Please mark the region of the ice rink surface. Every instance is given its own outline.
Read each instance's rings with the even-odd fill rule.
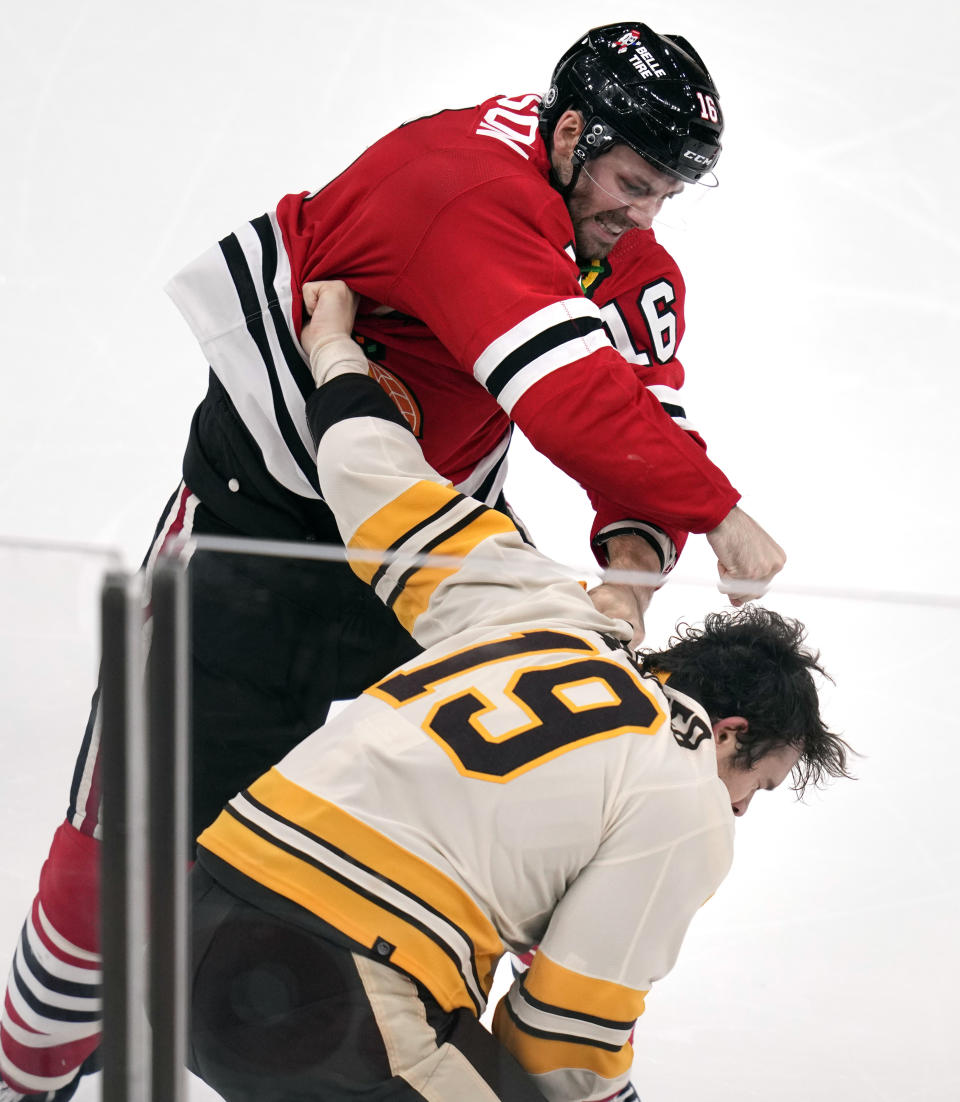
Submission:
[[[0,421],[0,536],[97,544],[135,565],[176,482],[191,412],[205,389],[205,361],[161,287],[174,271],[241,222],[274,206],[282,193],[318,188],[386,130],[408,118],[504,92],[544,91],[553,62],[586,27],[631,16],[688,37],[709,63],[727,116],[719,189],[704,197],[687,229],[662,231],[687,280],[686,409],[754,516],[786,547],[791,561],[766,603],[804,621],[837,685],[824,691],[826,718],[861,752],[856,775],[799,805],[784,791],[759,797],[738,827],[734,872],[693,924],[676,968],[651,994],[637,1030],[634,1079],[645,1102],[950,1102],[960,1098],[955,1039],[960,1019],[960,852],[955,821],[960,759],[954,699],[960,596],[956,573],[960,218],[957,209],[960,16],[946,3],[718,3],[426,3],[173,0],[158,8],[51,0],[6,12],[0,39],[0,200],[0,341],[5,369]],[[96,590],[107,556],[39,552],[0,547],[0,636],[2,717],[0,955],[12,948],[53,829],[60,820],[96,667]],[[585,496],[517,441],[508,493],[544,550],[587,569]],[[678,618],[697,619],[724,601],[708,583],[714,565],[701,537],[695,537],[648,618],[648,639],[662,643]],[[98,1097],[90,1082],[76,1102]],[[213,1097],[194,1083],[191,1099]]]

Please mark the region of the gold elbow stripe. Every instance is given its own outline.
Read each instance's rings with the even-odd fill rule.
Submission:
[[[462,497],[451,485],[425,480],[415,483],[362,523],[346,547],[372,551],[396,550],[424,524]],[[375,576],[382,568],[379,563],[348,560],[350,567],[365,583],[370,584]]]
[[[633,1051],[629,1042],[614,1052],[585,1041],[560,1040],[534,1033],[519,1023],[510,1013],[508,998],[504,998],[497,1006],[494,1017],[493,1032],[524,1068],[528,1073],[536,1075],[571,1068],[588,1070],[605,1079],[613,1080],[628,1071],[632,1063]]]
[[[442,568],[432,567],[422,567],[406,579],[402,591],[393,606],[394,611],[404,628],[410,633],[417,619],[428,606],[429,602],[437,588],[443,581],[457,571],[459,567]],[[431,549],[432,553],[463,558],[491,536],[516,531],[515,525],[503,513],[485,508],[465,527]]]
[[[451,486],[428,481],[421,481],[414,484],[360,525],[348,544],[348,549],[426,553],[462,558],[489,537],[517,530],[508,517],[462,495]],[[460,567],[411,567],[404,569],[401,564],[391,592],[377,591],[409,632],[439,586]],[[348,558],[351,567],[360,579],[377,589],[391,565],[355,561]],[[434,533],[425,539],[420,535],[429,529]]]
[[[541,950],[535,955],[531,966],[524,978],[524,986],[527,992],[542,1004],[619,1023],[633,1022],[643,1013],[646,991],[635,989],[613,982],[586,976],[557,964]]]
[[[632,1048],[628,1039],[635,1020],[643,1010],[645,992],[569,970],[551,960],[540,950],[536,954],[519,990],[513,990],[497,1007],[493,1030],[529,1072],[539,1074],[567,1068],[586,1069],[606,1079],[613,1079],[628,1071],[632,1060]]]

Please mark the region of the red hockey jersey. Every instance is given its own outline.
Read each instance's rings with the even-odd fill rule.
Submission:
[[[675,352],[683,331],[683,283],[674,261],[648,230],[627,232],[605,261],[581,272],[574,256],[572,224],[562,197],[550,182],[548,153],[537,128],[539,96],[497,97],[478,106],[413,121],[386,135],[320,192],[285,196],[275,211],[241,227],[175,277],[168,289],[196,333],[220,382],[261,451],[270,476],[297,495],[319,498],[303,405],[313,386],[297,338],[302,320],[301,284],[313,279],[342,278],[363,297],[355,328],[379,379],[407,414],[429,462],[465,492],[493,502],[502,485],[510,422],[518,424],[536,448],[585,487],[598,513],[593,532],[649,523],[669,567],[673,550],[658,528],[680,546],[687,531],[707,532],[722,520],[739,496],[688,427],[676,394],[684,374]]]

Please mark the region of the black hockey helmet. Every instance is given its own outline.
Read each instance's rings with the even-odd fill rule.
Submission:
[[[711,171],[719,158],[723,123],[715,85],[701,58],[683,37],[658,34],[642,23],[620,23],[592,29],[565,53],[557,65],[540,109],[540,125],[548,145],[558,118],[570,107],[582,112],[586,123],[573,153],[575,178],[583,164],[620,142],[627,145],[655,167],[683,181],[695,183]]]

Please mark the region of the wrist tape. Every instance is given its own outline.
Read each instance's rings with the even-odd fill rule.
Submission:
[[[311,373],[318,388],[334,377],[348,373],[368,374],[367,360],[361,348],[349,335],[337,333],[320,339],[311,351],[309,360]]]

